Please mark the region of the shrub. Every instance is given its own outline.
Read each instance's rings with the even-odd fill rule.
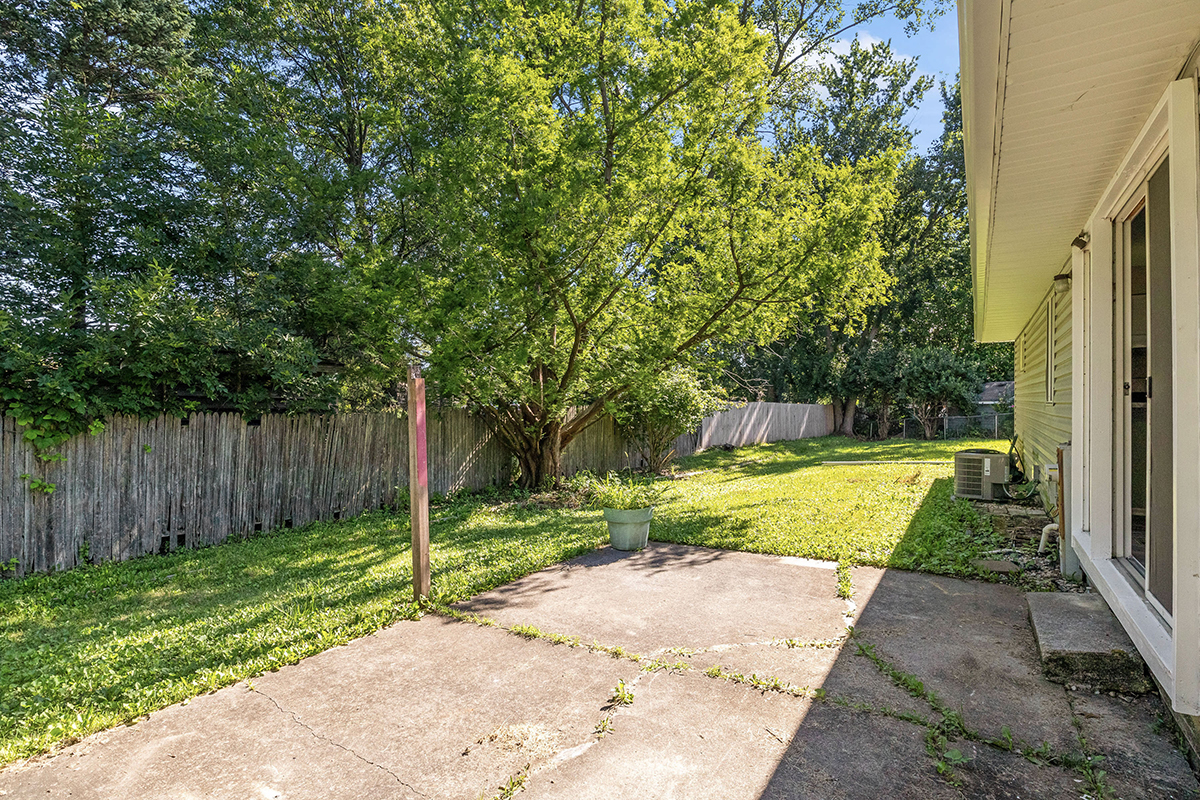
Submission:
[[[619,432],[635,447],[649,471],[660,474],[675,456],[673,442],[677,437],[698,427],[705,417],[712,415],[727,405],[726,393],[691,367],[677,366],[631,389],[611,411]]]
[[[593,484],[593,503],[596,507],[618,510],[626,510],[646,508],[654,506],[662,496],[662,489],[649,482],[636,482],[631,478],[624,480],[610,473],[606,479]]]

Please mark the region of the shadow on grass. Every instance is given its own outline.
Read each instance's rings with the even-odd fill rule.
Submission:
[[[749,544],[754,527],[751,520],[741,517],[684,507],[679,509],[668,508],[655,515],[651,522],[650,538],[655,541],[734,551],[757,552]]]
[[[354,519],[283,530],[207,548],[88,567],[0,584],[0,765],[122,722],[165,706],[299,660],[418,613],[411,596],[410,536],[406,517],[376,511]],[[434,599],[450,603],[595,548],[604,538],[602,523],[581,512],[513,512],[475,506],[473,511],[434,524],[432,534]]]
[[[953,478],[940,478],[933,481],[924,499],[910,521],[903,536],[891,553],[887,563],[889,567],[964,577],[982,578],[990,574],[970,563],[988,551],[1000,546],[1000,538],[993,530],[990,519],[980,515],[968,500],[953,498]]]

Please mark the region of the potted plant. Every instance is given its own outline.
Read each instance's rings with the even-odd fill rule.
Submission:
[[[603,510],[613,548],[625,551],[639,550],[646,547],[654,505],[661,496],[661,490],[652,484],[634,482],[631,478],[625,482],[611,474],[606,480],[595,483],[592,503]]]

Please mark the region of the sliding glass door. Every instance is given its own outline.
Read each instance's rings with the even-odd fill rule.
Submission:
[[[1117,226],[1119,266],[1115,279],[1114,327],[1115,343],[1114,383],[1117,388],[1114,425],[1115,452],[1121,456],[1114,460],[1115,557],[1122,559],[1151,602],[1167,620],[1171,619],[1174,533],[1173,503],[1171,246],[1169,164],[1165,157],[1128,203]]]

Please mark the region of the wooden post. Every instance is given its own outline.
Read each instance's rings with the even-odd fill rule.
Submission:
[[[431,586],[429,540],[429,502],[426,413],[424,381],[418,366],[410,364],[408,374],[409,476],[413,569],[413,582],[414,600],[418,601],[429,595]]]

